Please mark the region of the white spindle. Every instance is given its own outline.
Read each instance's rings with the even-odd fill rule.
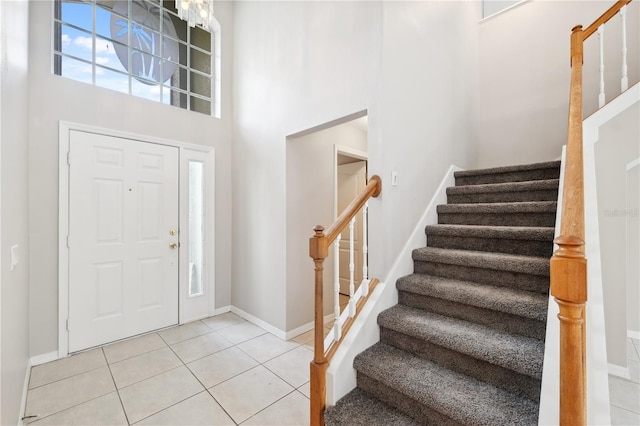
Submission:
[[[368,200],[363,207],[362,216],[362,233],[363,231],[362,239],[363,243],[362,248],[362,265],[363,263],[362,272],[362,282],[361,284],[362,288],[361,292],[363,297],[367,296],[368,292],[368,237],[367,233],[368,217]]]
[[[340,253],[340,234],[338,234],[334,243],[334,331],[334,340],[337,341],[341,338],[341,324],[339,320],[340,316],[340,259],[339,261]]]
[[[604,70],[604,24],[598,27],[597,33],[599,37],[600,51],[600,89],[598,101],[599,105],[599,108],[603,107],[605,103],[605,93]]]
[[[354,258],[354,237],[355,215],[350,222],[349,227],[349,291],[349,316],[354,318],[356,311],[355,289],[354,278],[355,267]]]
[[[622,93],[628,89],[628,80],[627,57],[626,22],[626,5],[620,9],[620,15],[622,23],[622,68],[621,89]]]

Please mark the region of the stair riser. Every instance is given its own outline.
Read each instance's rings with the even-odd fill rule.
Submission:
[[[468,185],[518,182],[535,180],[558,179],[560,174],[559,168],[537,169],[535,170],[510,172],[506,173],[488,174],[457,177],[455,179],[456,186]]]
[[[501,192],[479,193],[457,194],[447,194],[447,200],[448,204],[481,203],[512,202],[546,201],[557,201],[557,189],[552,190],[529,191],[515,192]]]
[[[555,212],[546,212],[542,213],[511,213],[507,214],[501,213],[497,214],[485,213],[438,213],[438,224],[444,224],[473,225],[496,226],[516,226],[539,227],[551,227],[555,226]]]
[[[380,332],[380,341],[433,362],[447,368],[480,380],[518,395],[535,401],[539,401],[541,379],[527,376],[446,348],[441,346],[381,327]]]
[[[421,261],[414,261],[414,272],[420,274],[425,274],[466,281],[473,281],[486,284],[542,293],[547,293],[549,289],[549,276],[544,276],[505,271],[441,263]]]
[[[521,255],[544,257],[551,258],[553,249],[553,241],[517,240],[508,240],[497,238],[488,238],[442,235],[429,235],[427,232],[427,245],[430,247],[491,252],[496,252]]]
[[[403,291],[399,291],[398,296],[398,303],[415,308],[483,325],[498,330],[541,340],[544,340],[546,331],[546,321],[541,321],[501,312],[491,310],[427,296]]]
[[[397,409],[406,415],[425,425],[462,426],[462,424],[424,405],[410,397],[401,393],[397,390],[358,371],[357,374],[357,386],[366,392]]]

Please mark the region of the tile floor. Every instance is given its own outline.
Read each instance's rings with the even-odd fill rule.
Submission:
[[[627,344],[627,364],[630,374],[630,381],[616,376],[609,375],[609,381],[611,420],[611,425],[640,425],[640,340],[629,338]]]
[[[225,314],[167,329],[78,354],[68,358],[37,366],[32,369],[27,397],[25,424],[62,425],[307,425],[309,416],[309,399],[308,367],[312,358],[313,340],[312,330],[289,341],[284,341],[232,313]],[[611,425],[640,425],[640,340],[629,339],[627,349],[631,380],[609,375]]]
[[[288,341],[284,341],[232,313],[226,314],[159,331],[78,354],[68,358],[37,366],[32,369],[27,397],[25,424],[48,425],[308,425],[309,409],[309,363],[312,359],[313,337],[310,331]]]

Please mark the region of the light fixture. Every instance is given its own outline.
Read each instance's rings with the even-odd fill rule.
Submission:
[[[199,25],[206,30],[210,32],[213,30],[213,14],[214,10],[213,5],[213,0],[175,0],[175,6],[181,19],[186,21],[192,27]]]

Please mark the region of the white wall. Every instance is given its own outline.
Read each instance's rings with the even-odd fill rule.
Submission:
[[[570,71],[569,64],[570,30],[579,23],[586,27],[612,5],[613,1],[547,1],[533,0],[480,23],[480,132],[478,166],[485,167],[559,159],[561,146],[566,143]],[[605,43],[609,47],[605,65],[607,100],[620,93],[620,50],[620,19],[616,17],[605,28]],[[595,111],[597,105],[599,57],[597,34],[585,42],[585,67],[584,71],[585,117]],[[640,68],[639,48],[640,2],[632,2],[628,7],[628,45],[630,86],[639,79]]]
[[[299,304],[302,300],[287,300],[286,157],[287,136],[366,109],[379,76],[381,3],[371,2],[247,2],[235,2],[234,17],[234,73],[233,224],[233,275],[232,304],[281,330],[287,330],[312,320],[311,311],[299,324],[287,323],[287,304]],[[314,282],[296,283],[312,291]],[[299,237],[306,242],[313,226]],[[312,263],[304,260],[305,266]]]
[[[309,256],[309,245],[308,240],[313,234],[313,228],[318,224],[328,227],[334,220],[334,176],[335,172],[334,145],[353,148],[363,152],[367,152],[367,133],[350,124],[346,123],[300,137],[288,139],[286,145],[286,198],[287,214],[286,218],[287,288],[286,293],[287,299],[298,303],[287,303],[286,327],[290,330],[309,321],[309,313],[315,308],[312,300],[314,277],[313,262]],[[333,253],[325,262],[325,315],[333,312]]]
[[[627,210],[627,165],[640,157],[640,103],[636,102],[633,106],[627,109],[599,128],[599,139],[595,147],[595,153],[601,250],[602,273],[608,362],[626,368],[627,306],[628,295],[627,282],[627,238],[638,238],[638,235],[627,235],[627,219],[631,218],[632,213]],[[638,281],[632,289],[637,298],[631,302],[637,315],[638,298]],[[632,264],[637,268],[637,258]]]
[[[232,22],[233,3],[223,1],[216,2],[216,16],[221,25],[222,49],[222,98],[221,119],[219,119],[73,81],[52,74],[52,2],[32,1],[30,11],[30,88],[29,183],[31,259],[30,296],[31,320],[30,335],[32,356],[57,351],[58,297],[57,266],[58,220],[58,124],[61,120],[215,147],[216,217],[215,231],[216,241],[216,307],[228,306],[231,301],[230,283],[231,279],[231,154],[231,108]]]
[[[477,133],[478,52],[476,26],[481,14],[481,3],[475,2],[239,2],[235,3],[234,86],[233,200],[234,227],[232,304],[280,329],[287,330],[311,321],[313,312],[307,312],[307,317],[288,321],[288,306],[302,302],[287,295],[286,150],[286,136],[367,109],[369,116],[369,174],[379,174],[383,180],[383,197],[371,203],[370,270],[373,276],[384,277],[426,206],[443,174],[452,162],[468,168],[474,161],[473,143]],[[392,169],[398,170],[399,185],[393,189],[388,182]],[[294,285],[307,285],[310,299],[313,284],[309,282]],[[305,243],[310,236],[307,232],[299,236]]]
[[[20,416],[20,407],[29,355],[29,251],[27,150],[28,140],[28,3],[24,1],[0,1],[0,95],[1,184],[1,219],[0,240],[2,256],[1,263],[1,330],[0,330],[2,354],[0,366],[0,424],[17,424]],[[18,244],[20,261],[12,272],[10,269],[10,247]]]
[[[383,182],[383,193],[371,204],[370,276],[384,278],[434,194],[444,174],[452,164],[465,168],[474,166],[476,154],[478,103],[478,53],[477,22],[481,14],[481,2],[385,2],[383,9],[383,41],[380,97],[369,116],[369,157],[370,173],[381,175]],[[398,171],[398,185],[393,187],[389,184],[392,170]]]

